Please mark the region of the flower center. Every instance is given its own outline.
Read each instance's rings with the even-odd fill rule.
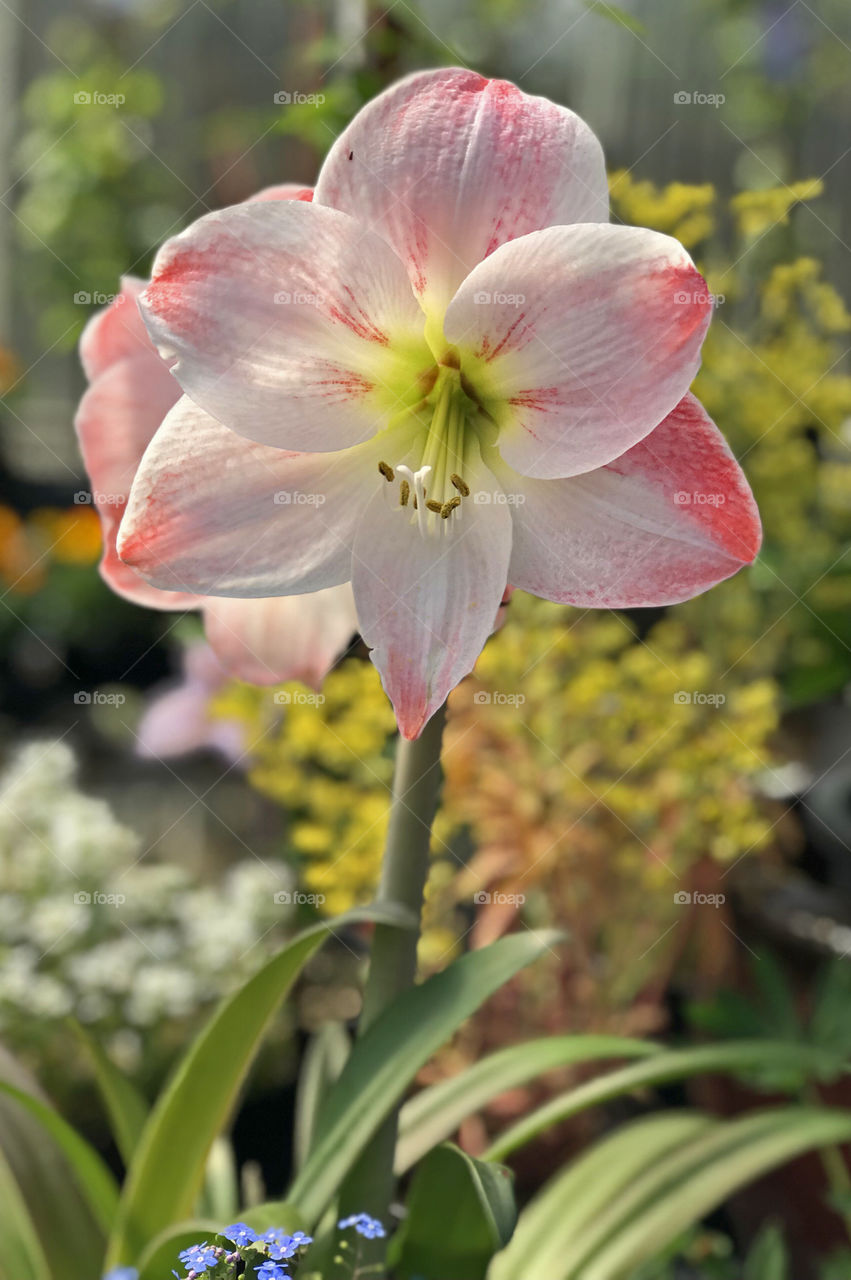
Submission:
[[[471,478],[476,470],[480,452],[481,410],[464,387],[459,369],[441,365],[430,393],[411,413],[426,428],[418,440],[422,450],[418,467],[399,462],[394,467],[382,459],[377,467],[386,482],[397,489],[399,509],[409,511],[411,523],[417,523],[421,535],[445,535],[461,517],[463,504],[472,497]]]

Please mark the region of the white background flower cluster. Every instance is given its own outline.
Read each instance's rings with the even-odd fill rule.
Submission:
[[[74,754],[65,744],[40,742],[22,749],[0,780],[0,1036],[13,1049],[29,1049],[31,1036],[50,1036],[70,1014],[95,1031],[115,1059],[127,1070],[139,1069],[157,1027],[190,1017],[252,972],[292,928],[292,908],[274,899],[281,890],[294,887],[290,870],[283,864],[267,865],[251,858],[237,862],[217,883],[197,884],[188,870],[144,856],[138,836],[115,818],[108,805],[78,789]]]

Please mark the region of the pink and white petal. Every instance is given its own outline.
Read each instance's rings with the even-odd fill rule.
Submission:
[[[683,247],[670,237],[641,228],[591,224],[538,231],[500,248],[467,277],[445,313],[445,337],[460,349],[464,372],[500,426],[498,446],[505,461],[522,474],[538,477],[574,476],[608,463],[646,436],[682,400],[699,366],[700,348],[710,320],[711,302],[705,282]]]
[[[393,412],[423,395],[417,376],[434,364],[422,335],[424,320],[402,265],[384,241],[343,213],[298,200],[247,203],[208,214],[161,249],[140,304],[151,335],[187,394],[206,411],[249,438],[281,448],[332,452],[370,439]]]
[[[232,675],[246,682],[262,685],[297,679],[317,689],[326,675],[357,631],[357,619],[351,587],[347,583],[314,593],[258,599],[211,599],[203,610],[207,638],[223,667]]]
[[[90,382],[100,375],[116,360],[154,349],[138,307],[138,299],[149,282],[133,276],[123,276],[121,282],[121,291],[108,306],[94,314],[87,324],[81,336],[79,350],[85,374]],[[294,183],[286,183],[264,188],[247,199],[246,203],[294,200],[309,202],[313,200],[313,188]]]
[[[154,353],[152,344],[138,309],[138,299],[148,282],[131,276],[124,276],[121,281],[121,291],[108,306],[95,313],[88,322],[81,335],[79,348],[82,365],[88,381],[92,382],[118,360],[147,352]]]
[[[589,127],[574,113],[543,98],[529,96],[509,82],[487,79],[469,70],[450,68],[417,73],[404,79],[365,106],[333,145],[317,180],[315,201],[348,212],[381,234],[405,262],[415,288],[428,312],[440,315],[467,274],[501,244],[550,225],[608,220],[608,192],[602,148]]]
[[[306,202],[312,201],[314,193],[314,188],[294,183],[285,183],[264,188],[247,199],[246,203],[280,200],[298,200]]]
[[[101,576],[116,593],[138,605],[166,610],[194,608],[197,602],[192,596],[174,590],[162,591],[153,587],[119,559],[116,549],[116,540],[121,520],[140,459],[164,417],[180,395],[180,387],[150,346],[129,357],[124,357],[109,365],[82,397],[75,419],[75,425],[85,466],[90,479],[94,504],[100,518],[103,541],[103,554],[100,567]]]
[[[513,547],[509,576],[513,585],[548,599],[585,608],[625,608],[674,604],[693,597],[731,575],[756,558],[762,533],[757,508],[744,474],[716,426],[693,395],[688,395],[654,432],[609,466],[578,477],[546,481],[512,475],[503,465],[499,471],[502,484],[513,499]]]
[[[511,519],[506,505],[464,503],[460,522],[455,514],[445,536],[422,536],[403,510],[386,502],[384,493],[373,498],[358,527],[354,546],[352,582],[361,632],[395,709],[400,730],[407,739],[416,738],[455,685],[471,671],[491,631],[507,584],[511,539]],[[499,487],[481,463],[470,475],[475,488],[492,490]]]
[[[377,470],[378,453],[374,442],[334,454],[295,454],[246,441],[200,409],[184,396],[166,417],[140,464],[119,533],[118,554],[154,585],[166,589],[176,586],[214,596],[257,597],[314,591],[349,580],[355,526],[367,494],[382,483]]]

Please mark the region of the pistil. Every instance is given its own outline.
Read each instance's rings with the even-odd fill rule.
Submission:
[[[479,408],[464,389],[459,368],[444,365],[439,368],[431,393],[410,415],[416,417],[425,429],[420,464],[416,469],[404,463],[379,462],[378,470],[388,484],[399,486],[399,507],[409,509],[411,521],[415,520],[422,535],[445,535],[461,516],[463,501],[471,496],[471,488],[464,476],[465,471],[470,475],[474,452],[477,448]]]

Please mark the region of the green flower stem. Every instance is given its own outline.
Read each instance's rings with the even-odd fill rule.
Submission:
[[[439,709],[416,741],[398,741],[392,800],[381,879],[376,900],[405,906],[420,921],[429,866],[431,833],[441,780],[440,755],[446,707]],[[419,931],[378,924],[375,931],[358,1033],[362,1035],[396,998],[415,983]],[[341,1215],[365,1211],[388,1225],[388,1211],[394,1192],[393,1168],[398,1126],[398,1111],[394,1111],[378,1130],[343,1185],[340,1202]],[[370,1262],[384,1251],[384,1241],[370,1241]]]

